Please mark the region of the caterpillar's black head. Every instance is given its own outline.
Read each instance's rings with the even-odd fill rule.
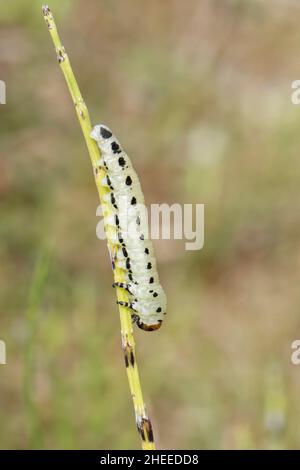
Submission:
[[[100,128],[99,132],[101,137],[104,139],[108,139],[108,138],[112,137],[112,133],[108,127],[101,125]]]
[[[113,134],[112,133],[110,129],[106,126],[102,124],[99,124],[94,127],[91,133],[91,137],[97,141],[101,141],[104,142],[108,139],[112,137]]]

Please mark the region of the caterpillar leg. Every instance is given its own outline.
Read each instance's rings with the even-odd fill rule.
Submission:
[[[140,320],[139,319],[139,315],[132,313],[131,316],[132,319],[132,323],[138,324]]]
[[[128,284],[121,282],[115,282],[111,285],[114,287],[117,287],[125,289],[128,293],[132,294],[131,290],[130,292],[130,288],[129,284]]]
[[[137,311],[134,308],[132,303],[131,302],[117,301],[116,303],[119,305],[130,308],[131,309],[135,311]]]
[[[102,158],[100,159],[95,163],[94,168],[94,173],[97,178],[97,176],[98,174],[101,169],[103,169],[103,166],[104,162]]]

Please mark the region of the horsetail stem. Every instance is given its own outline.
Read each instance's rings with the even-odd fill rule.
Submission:
[[[119,310],[121,326],[122,346],[124,355],[129,386],[134,405],[135,417],[137,426],[141,439],[142,449],[147,450],[154,450],[155,446],[151,422],[146,412],[145,404],[143,398],[136,357],[134,336],[133,335],[131,316],[129,309],[119,304]],[[67,54],[60,40],[53,16],[48,6],[43,6],[42,9],[45,21],[54,44],[58,61],[68,86],[75,108],[88,150],[91,162],[94,167],[100,158],[100,152],[96,143],[90,136],[92,128],[87,107],[82,97]],[[96,178],[96,184],[100,199],[100,203],[103,204],[103,199],[108,190],[99,183],[107,175],[103,169],[99,169],[98,178]],[[125,282],[123,271],[116,266],[114,270],[114,278],[115,282]],[[117,287],[117,298],[122,301],[129,302],[128,294],[125,290]],[[116,250],[116,247],[108,241],[108,247],[111,257]],[[106,232],[112,229],[106,224],[105,224]]]

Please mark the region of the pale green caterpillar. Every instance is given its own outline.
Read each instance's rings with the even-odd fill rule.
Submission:
[[[122,149],[118,141],[109,128],[103,125],[96,125],[90,135],[97,143],[101,151],[101,159],[95,169],[96,178],[100,167],[105,169],[107,176],[100,182],[110,190],[104,203],[109,205],[109,212],[113,214],[105,222],[115,228],[116,238],[110,242],[117,246],[112,268],[116,265],[125,272],[126,282],[122,283],[115,283],[114,285],[127,290],[130,297],[130,302],[117,302],[132,309],[132,319],[142,330],[151,331],[159,328],[166,313],[167,304],[165,292],[160,284],[156,266],[156,262],[152,242],[145,235],[149,228],[145,226],[146,221],[141,224],[140,207],[144,205],[144,198],[138,177],[131,164],[129,157]],[[124,201],[127,209],[123,211]],[[128,229],[133,226],[135,230]]]

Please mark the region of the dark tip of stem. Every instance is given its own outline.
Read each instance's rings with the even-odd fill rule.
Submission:
[[[43,14],[46,16],[50,14],[51,13],[50,9],[48,5],[43,5],[42,8]]]

